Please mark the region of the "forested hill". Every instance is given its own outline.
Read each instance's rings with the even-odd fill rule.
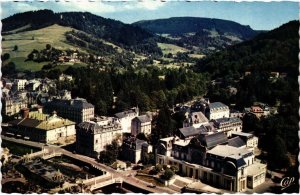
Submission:
[[[251,26],[246,26],[232,21],[219,19],[204,18],[194,17],[171,17],[173,18],[163,19],[151,20],[139,21],[132,24],[141,27],[150,31],[154,33],[163,34],[179,35],[187,33],[196,32],[194,33],[201,32],[204,30],[210,30],[214,29],[222,34],[227,33],[231,33],[229,34],[235,35],[243,39],[248,39],[253,37],[259,33],[249,27]]]
[[[238,77],[243,75],[245,71],[266,71],[268,72],[275,71],[288,73],[291,76],[298,76],[298,51],[299,53],[298,44],[299,35],[298,37],[299,21],[291,21],[271,31],[259,35],[253,39],[233,46],[210,56],[198,62],[195,68],[198,71],[211,73],[213,77],[221,77],[225,75],[234,76]]]
[[[86,12],[73,12],[55,13],[50,10],[40,10],[38,11],[32,11],[21,13],[16,14],[2,20],[3,27],[2,28],[2,33],[7,34],[11,32],[15,32],[39,29],[55,24],[71,27],[93,35],[99,38],[102,38],[115,43],[122,44],[126,46],[131,46],[143,43],[154,37],[154,35],[138,27],[122,23],[122,22],[110,19],[108,19]]]

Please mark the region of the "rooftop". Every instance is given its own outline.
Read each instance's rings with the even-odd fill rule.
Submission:
[[[138,116],[133,119],[134,120],[138,120],[142,123],[151,122],[151,120],[149,116],[145,115],[140,115],[142,116]]]
[[[206,153],[211,154],[218,156],[224,157],[228,157],[236,159],[238,159],[252,152],[248,150],[243,148],[237,148],[232,146],[226,145],[218,145]]]
[[[121,112],[117,113],[114,115],[118,118],[122,118],[126,117],[131,114],[137,113],[136,110],[136,108],[134,108]]]
[[[209,108],[213,110],[218,109],[229,109],[228,106],[220,102],[214,102],[209,104]]]
[[[179,129],[179,130],[184,137],[194,136],[200,134],[201,130],[202,129],[198,128],[196,129],[195,127],[191,126],[189,127],[184,127]]]
[[[195,120],[197,120],[197,123],[202,123],[209,122],[209,121],[202,112],[193,112],[192,114],[191,112],[191,117],[194,123]]]
[[[239,137],[235,137],[228,140],[228,145],[231,146],[239,148],[239,147],[246,146],[246,143]]]
[[[245,137],[249,138],[254,136],[254,135],[250,133],[240,132],[232,132],[232,135],[237,135],[238,136]]]
[[[254,162],[252,165],[248,166],[247,170],[247,174],[250,175],[254,175],[258,174],[266,168],[266,164],[258,163],[259,162]]]

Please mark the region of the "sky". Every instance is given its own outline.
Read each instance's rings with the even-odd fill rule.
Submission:
[[[109,2],[104,0],[92,0],[93,2],[86,0],[69,0],[69,2],[62,0],[58,2],[54,0],[42,0],[43,2],[36,0],[31,0],[15,2],[11,0],[1,0],[1,18],[5,18],[16,13],[34,10],[45,9],[50,9],[56,12],[81,11],[86,11],[107,18],[119,20],[125,23],[132,23],[141,20],[146,20],[185,16],[202,17],[224,19],[234,21],[244,25],[250,25],[250,27],[256,30],[270,30],[276,28],[285,23],[292,20],[299,19],[299,4],[296,0],[292,1],[270,2],[245,2],[223,1],[216,2],[214,1],[192,1],[188,2],[183,0],[164,0],[165,2],[154,0],[125,1],[117,0],[110,0]]]

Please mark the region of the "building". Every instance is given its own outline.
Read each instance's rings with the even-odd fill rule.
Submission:
[[[208,124],[209,121],[202,112],[193,112],[189,114],[187,119],[183,122],[183,127],[187,127],[194,126],[192,127],[198,128],[203,125]]]
[[[15,79],[12,87],[18,91],[23,90],[24,90],[26,85],[27,81],[26,79]]]
[[[80,122],[88,121],[92,118],[94,118],[94,106],[86,101],[86,100],[81,98],[78,98],[74,99],[67,100],[63,99],[54,99],[50,102],[46,103],[44,107],[46,112],[51,113],[51,112],[56,111],[59,116],[66,118],[73,121],[77,123],[82,123]]]
[[[122,158],[127,161],[129,161],[136,164],[143,161],[145,154],[148,153],[152,152],[152,146],[147,143],[146,141],[137,139],[138,138],[133,137],[129,137],[129,138],[123,140],[122,149]]]
[[[242,130],[242,120],[238,118],[221,118],[213,120],[214,125],[216,129],[222,131],[226,133],[227,137],[231,137],[232,132],[241,132]]]
[[[8,116],[12,116],[18,114],[22,108],[26,108],[28,105],[26,99],[15,98],[5,97],[7,98],[2,98],[2,114]]]
[[[51,116],[49,115],[38,112],[31,112],[25,111],[22,119],[13,120],[9,122],[10,127],[8,127],[5,131],[18,137],[34,141],[46,143],[56,143],[70,139],[74,138],[76,133],[75,128],[75,123],[69,120],[60,117],[56,115],[56,112],[53,112]]]
[[[121,126],[117,120],[113,118],[108,118],[105,120],[101,120],[98,124],[97,120],[93,121],[86,121],[79,124],[76,128],[76,151],[79,153],[97,158],[101,157],[100,156],[100,152],[105,150],[106,145],[108,145],[112,143],[112,141],[122,135],[122,130]]]
[[[140,115],[142,116],[138,116],[133,119],[132,118],[131,125],[131,134],[135,136],[139,134],[140,133],[142,133],[146,135],[150,135],[151,133],[151,118],[147,115]]]
[[[62,73],[59,77],[59,81],[72,81],[73,79],[73,77],[69,75],[63,74]]]
[[[215,103],[211,103],[208,105],[208,109],[206,113],[207,117],[209,120],[223,118],[228,118],[229,116],[229,107],[224,104],[220,102],[213,102]]]
[[[264,110],[259,106],[251,106],[250,112],[254,114],[257,118],[259,118],[264,115]]]
[[[139,109],[136,107],[135,107],[128,110],[121,112],[115,114],[115,115],[120,121],[122,128],[122,133],[131,133],[131,123],[133,119],[139,115]]]
[[[176,137],[163,138],[159,142],[157,149],[156,162],[163,165],[177,166],[179,170],[179,175],[187,176],[195,179],[199,179],[203,182],[216,187],[225,189],[234,192],[241,192],[246,191],[247,188],[254,188],[265,181],[266,165],[255,161],[255,157],[252,151],[244,147],[244,142],[238,143],[237,147],[233,146],[237,140],[228,140],[226,135],[222,132],[210,134],[201,134],[189,140],[183,140]]]
[[[250,133],[240,132],[233,132],[232,135],[232,137],[239,137],[246,143],[246,147],[253,148],[259,147],[258,146],[258,137],[257,137]]]

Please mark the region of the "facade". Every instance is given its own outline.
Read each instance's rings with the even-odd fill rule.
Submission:
[[[46,103],[44,107],[46,112],[50,112],[56,111],[59,116],[67,118],[77,123],[82,123],[80,122],[88,121],[92,118],[94,118],[94,106],[86,101],[85,99],[77,98],[75,99],[66,100],[64,99],[55,99],[50,102]]]
[[[26,108],[28,105],[26,99],[14,98],[6,97],[8,98],[2,98],[2,111],[3,115],[10,116],[12,116],[19,113],[22,108]]]
[[[122,135],[122,129],[119,123],[119,122],[114,119],[109,119],[107,120],[103,120],[98,125],[97,121],[86,121],[79,124],[76,128],[76,151],[82,154],[83,154],[97,158],[99,158],[100,154],[100,152],[105,150],[106,145],[111,144],[113,140],[117,138],[120,135]]]
[[[213,120],[213,121],[215,128],[226,133],[227,137],[231,137],[232,132],[241,132],[242,130],[242,120],[238,118],[220,118]]]
[[[215,119],[224,118],[228,118],[229,116],[229,107],[224,104],[220,102],[213,102],[215,103],[210,103],[208,106],[207,118],[210,120]]]
[[[176,137],[172,137],[161,139],[157,147],[157,151],[156,162],[163,165],[172,165],[177,166],[181,175],[190,177],[195,179],[199,179],[203,182],[216,187],[225,189],[234,192],[242,192],[249,188],[254,188],[265,181],[266,165],[256,162],[252,151],[245,147],[245,144],[240,139],[228,140],[226,135],[222,132],[210,134],[201,134],[189,140],[183,140]]]
[[[49,115],[37,112],[31,112],[24,115],[25,118],[14,120],[9,122],[9,126],[6,130],[8,133],[16,135],[14,136],[20,137],[34,141],[46,143],[56,143],[60,141],[64,141],[65,139],[74,137],[76,133],[75,128],[75,123],[71,121],[57,116],[55,112],[50,116]]]
[[[232,137],[239,137],[246,143],[246,147],[254,148],[258,147],[258,137],[257,137],[250,133],[238,132],[233,132],[232,135]]]
[[[138,116],[133,119],[132,118],[131,125],[131,134],[135,136],[139,134],[140,133],[144,133],[146,135],[150,135],[151,133],[151,118],[149,116],[145,115],[140,115],[142,116]]]
[[[139,109],[135,107],[133,108],[132,109],[117,113],[115,115],[120,121],[122,128],[122,133],[131,133],[131,125],[132,119],[133,119],[139,115]]]
[[[136,164],[140,162],[144,159],[144,154],[152,152],[152,146],[149,145],[146,141],[137,139],[138,138],[130,137],[124,140],[123,139],[122,150],[122,156],[124,160],[129,161]]]
[[[194,126],[192,127],[198,128],[203,125],[208,124],[209,121],[208,120],[202,112],[193,112],[189,114],[187,118],[183,123],[183,127],[187,127]]]
[[[24,90],[26,85],[27,81],[26,79],[15,79],[13,85],[13,86],[17,91]]]

